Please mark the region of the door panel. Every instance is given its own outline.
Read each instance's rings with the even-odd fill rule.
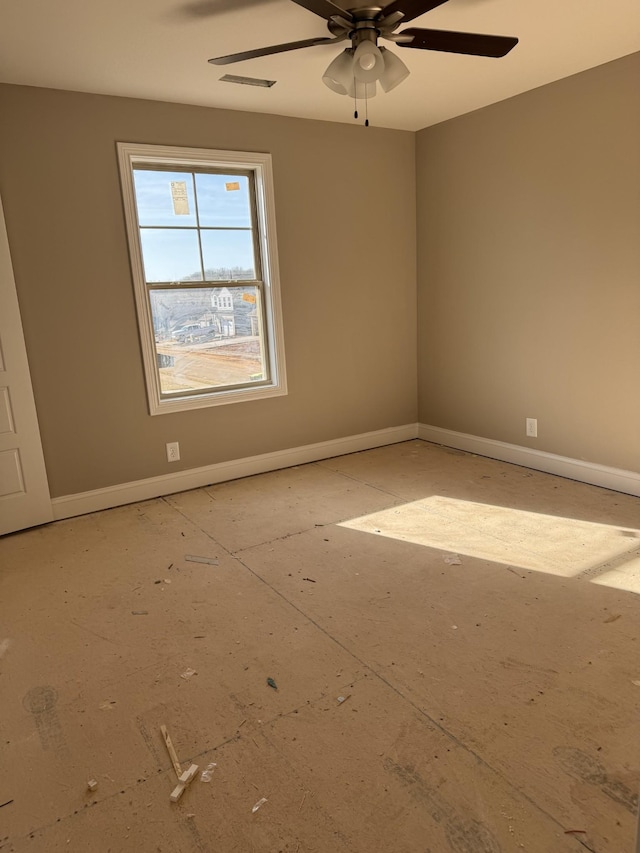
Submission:
[[[0,535],[50,521],[53,515],[33,394],[9,249],[2,204],[0,199]]]

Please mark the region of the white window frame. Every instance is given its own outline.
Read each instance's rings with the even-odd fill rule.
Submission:
[[[149,409],[150,415],[155,415],[285,395],[287,390],[276,233],[274,192],[271,155],[266,153],[245,152],[126,143],[117,143],[123,201]],[[257,242],[261,256],[262,280],[265,323],[265,356],[269,365],[269,382],[254,386],[215,389],[202,393],[171,398],[162,395],[158,370],[148,285],[145,279],[133,177],[134,168],[150,164],[163,166],[228,168],[250,170],[254,175],[257,227]],[[207,288],[207,282],[202,282],[202,287]]]

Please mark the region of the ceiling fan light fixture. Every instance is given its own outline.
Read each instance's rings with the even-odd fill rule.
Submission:
[[[353,73],[357,80],[363,83],[369,83],[374,82],[380,78],[384,71],[384,61],[383,56],[379,48],[372,41],[366,40],[360,42],[355,50],[353,57]]]
[[[377,91],[376,82],[362,82],[352,77],[351,83],[346,94],[350,97],[359,101],[372,99],[376,95]]]
[[[373,83],[362,83],[354,78],[352,78],[351,83],[347,91],[348,96],[358,101],[369,101],[376,96],[376,91],[377,89],[375,79]]]
[[[353,83],[353,52],[350,47],[341,52],[329,65],[323,75],[322,79],[325,85],[333,91],[339,94],[344,95],[348,94],[349,90]]]
[[[401,59],[384,47],[381,47],[380,50],[382,54],[384,62],[384,71],[379,80],[382,89],[387,93],[393,89],[406,79],[409,75],[409,70]]]

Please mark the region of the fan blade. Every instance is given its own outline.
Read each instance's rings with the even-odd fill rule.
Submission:
[[[332,16],[339,15],[351,21],[352,17],[351,13],[341,8],[329,0],[294,0],[292,1],[327,20]]]
[[[505,56],[518,42],[518,38],[512,37],[415,28],[409,28],[401,32],[402,36],[414,36],[413,41],[408,43],[398,43],[398,47],[413,48],[499,58]]]
[[[342,41],[342,38],[338,38],[320,37],[266,47],[220,57],[209,59],[208,62],[215,65],[226,65],[245,60],[259,57],[298,49],[323,44],[327,44]]]
[[[408,22],[441,5],[448,0],[395,0],[388,5],[384,7],[380,13],[380,17],[387,17],[396,12],[401,12],[403,15],[403,22]]]

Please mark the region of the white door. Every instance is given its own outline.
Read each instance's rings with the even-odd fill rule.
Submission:
[[[0,201],[0,535],[51,521],[53,516],[40,436],[14,279],[1,198]]]

